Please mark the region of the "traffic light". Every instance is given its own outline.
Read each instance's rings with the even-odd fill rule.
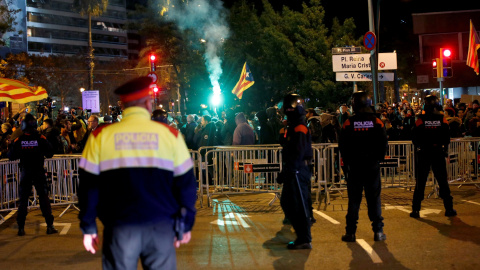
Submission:
[[[444,77],[442,75],[442,61],[440,61],[440,58],[436,58],[432,60],[433,76],[435,78],[440,78]]]
[[[149,56],[150,68],[151,72],[156,71],[156,62],[157,58],[155,54],[150,54]]]
[[[450,78],[453,76],[452,63],[452,50],[447,48],[440,48],[440,57],[442,66],[441,68],[442,74],[441,72],[442,77],[446,78]]]

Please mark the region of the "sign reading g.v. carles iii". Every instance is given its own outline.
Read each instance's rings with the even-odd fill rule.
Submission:
[[[354,129],[357,130],[366,130],[374,127],[374,125],[373,121],[354,121]]]

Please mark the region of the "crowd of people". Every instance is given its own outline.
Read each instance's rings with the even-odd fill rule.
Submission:
[[[152,119],[163,122],[180,131],[183,135],[188,148],[195,150],[205,146],[219,146],[265,144],[279,144],[286,126],[286,120],[281,109],[274,107],[247,114],[229,109],[217,113],[205,111],[201,114],[175,115],[160,109],[153,112]],[[89,134],[100,125],[121,121],[121,115],[114,117],[107,115],[101,117],[95,114],[87,116],[84,112],[73,109],[68,112],[60,112],[56,119],[48,118],[48,114],[38,114],[38,130],[53,146],[55,154],[74,154],[82,152]],[[413,127],[418,116],[424,113],[423,104],[404,102],[397,103],[380,103],[375,106],[376,115],[384,122],[389,141],[402,140],[411,140]],[[352,115],[352,108],[344,104],[335,111],[330,109],[308,108],[306,112],[306,121],[312,137],[312,143],[337,143],[342,124]],[[438,110],[443,113],[449,125],[451,138],[466,137],[464,136],[480,137],[480,103],[476,100],[468,104],[459,103],[454,106],[452,100],[448,99],[444,106],[439,106]],[[6,158],[8,145],[22,134],[20,124],[26,113],[26,107],[1,124],[0,143],[0,152],[1,158]]]

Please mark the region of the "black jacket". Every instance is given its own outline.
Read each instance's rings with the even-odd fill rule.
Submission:
[[[447,149],[450,142],[449,127],[447,121],[442,114],[430,113],[429,114],[419,115],[419,116],[415,124],[415,128],[413,130],[413,137],[412,141],[416,147],[422,150],[430,150],[436,148],[442,148]]]
[[[372,113],[367,112],[357,113],[345,121],[340,134],[339,147],[345,166],[354,163],[367,163],[378,162],[384,159],[388,143],[386,133],[383,122]]]
[[[10,148],[9,153],[9,160],[15,160],[20,159],[20,168],[29,172],[44,172],[44,161],[45,157],[50,159],[53,155],[53,148],[47,140],[45,136],[41,135],[36,131],[29,133],[26,132],[15,140]]]

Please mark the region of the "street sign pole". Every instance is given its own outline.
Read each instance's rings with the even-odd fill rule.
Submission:
[[[378,82],[377,74],[378,64],[375,57],[376,51],[375,49],[374,49],[370,51],[371,56],[370,54],[371,67],[373,78],[372,83],[373,81],[373,87],[374,105],[378,104],[377,103],[377,80]],[[368,0],[368,6],[369,22],[369,26],[370,32],[374,32],[375,31],[374,22],[374,18],[372,0]]]

